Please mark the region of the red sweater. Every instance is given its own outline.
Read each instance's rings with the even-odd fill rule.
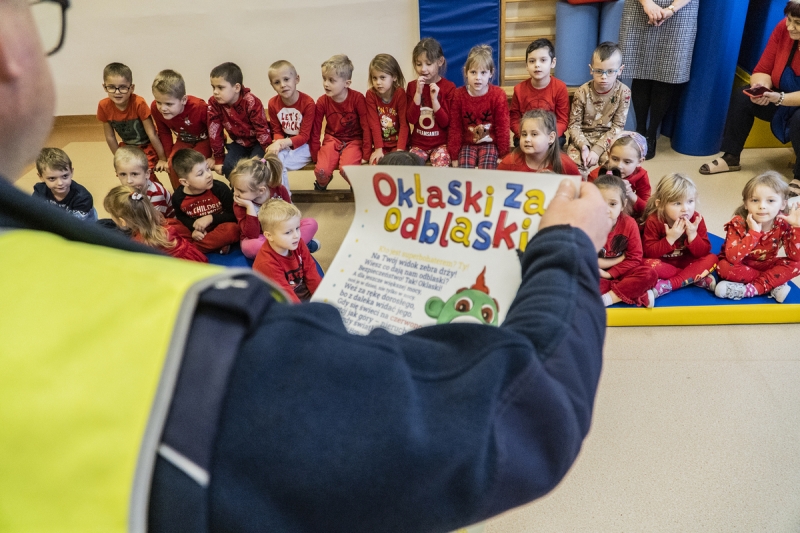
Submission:
[[[485,143],[491,143],[497,146],[499,159],[509,152],[509,112],[505,90],[491,84],[486,94],[482,96],[472,97],[464,86],[455,91],[450,109],[451,117],[451,125],[449,129],[447,145],[452,160],[457,161],[462,145],[479,145]]]
[[[525,154],[518,150],[514,150],[501,160],[496,170],[504,170],[526,172],[553,171],[553,164],[547,166],[543,169],[538,171],[529,167],[526,162]],[[560,157],[563,168],[563,174],[570,175],[581,175],[578,167],[566,153],[560,151]]]
[[[175,246],[171,248],[154,247],[175,258],[204,263],[208,263],[208,258],[194,245],[192,241],[186,239],[180,235],[176,227],[169,223],[165,227],[167,231],[169,240],[175,242]],[[132,240],[145,244],[139,235],[135,235]]]
[[[726,239],[720,255],[733,264],[745,264],[766,261],[771,261],[777,258],[779,250],[783,245],[787,257],[793,261],[800,261],[800,250],[798,246],[800,242],[800,228],[795,228],[786,222],[776,218],[772,229],[767,232],[757,232],[749,229],[745,220],[737,214],[730,222],[725,225],[726,233]]]
[[[537,89],[532,86],[530,80],[526,80],[519,83],[514,88],[510,111],[510,127],[515,137],[519,137],[521,116],[526,112],[533,109],[541,109],[555,113],[557,121],[557,136],[563,136],[568,126],[570,105],[568,91],[566,83],[552,76],[550,82],[544,89]]]
[[[328,96],[323,94],[317,101],[313,128],[309,145],[312,160],[316,162],[321,143],[322,121],[326,119],[325,135],[329,135],[343,142],[362,141],[362,158],[368,160],[371,152],[372,140],[367,115],[366,99],[361,93],[349,88],[347,96],[343,102],[338,103]]]
[[[282,256],[274,251],[267,241],[263,245],[256,256],[252,269],[261,273],[280,286],[292,301],[299,303],[301,299],[309,299],[317,289],[321,280],[314,261],[306,245],[301,239],[297,249],[289,252],[288,256]],[[301,285],[302,281],[308,290],[303,292]]]
[[[637,197],[636,201],[632,207],[634,217],[639,218],[643,213],[646,206],[647,202],[651,195],[651,186],[649,180],[649,176],[646,170],[640,166],[631,175],[624,179],[628,181]],[[588,181],[593,182],[598,178],[600,167],[597,167],[588,174]]]
[[[408,124],[414,128],[411,134],[409,146],[428,151],[448,143],[447,132],[450,121],[450,107],[452,96],[456,89],[455,84],[443,77],[437,84],[439,88],[438,99],[441,108],[434,113],[430,94],[429,87],[423,87],[421,98],[421,105],[416,105],[414,101],[418,80],[412,80],[407,87],[407,116]]]
[[[605,244],[598,254],[599,258],[613,259],[625,254],[625,259],[621,262],[607,270],[613,279],[617,279],[634,268],[641,265],[643,256],[642,243],[637,223],[633,218],[624,213],[620,213],[619,218],[609,234]]]
[[[240,94],[240,98],[232,105],[218,104],[213,96],[208,101],[208,130],[213,154],[216,164],[223,164],[225,155],[224,144],[224,132],[227,132],[232,141],[244,147],[251,147],[258,143],[265,149],[271,144],[271,138],[269,126],[261,100],[252,94],[249,89],[243,87]]]
[[[285,105],[278,94],[269,100],[268,105],[269,118],[273,140],[288,138],[292,140],[292,149],[296,149],[309,142],[314,123],[316,106],[313,99],[305,93],[299,92],[299,99],[291,106]]]
[[[151,103],[150,109],[157,128],[159,138],[165,153],[169,158],[173,147],[173,132],[175,132],[179,140],[190,145],[194,145],[203,140],[208,139],[208,106],[202,99],[189,95],[183,112],[169,120],[165,119],[159,110],[155,101]]]
[[[366,94],[366,99],[368,119],[373,144],[375,148],[384,148],[386,152],[393,150],[406,150],[409,130],[406,115],[407,98],[403,88],[397,88],[394,92],[390,101],[386,104],[375,91],[370,89]]]
[[[239,205],[234,202],[233,211],[239,226],[241,239],[258,239],[262,234],[262,229],[258,217],[252,215],[248,215],[245,207]],[[291,199],[286,189],[282,184],[275,188],[269,188],[270,195],[268,199],[278,198],[282,199],[288,203],[291,203]],[[257,210],[261,207],[261,204],[254,203]]]
[[[786,27],[785,19],[782,19],[775,27],[769,39],[765,49],[754,70],[753,73],[765,73],[771,76],[773,88],[778,88],[781,76],[786,66],[792,47],[797,45],[797,41],[792,40]],[[795,75],[800,75],[800,53],[796,53],[791,66]]]
[[[665,222],[660,220],[657,213],[653,213],[645,221],[643,233],[644,254],[646,258],[662,259],[662,261],[679,260],[684,257],[690,257],[699,258],[710,253],[711,247],[704,219],[699,224],[696,237],[691,243],[687,243],[687,237],[685,233],[678,238],[673,244],[669,244],[666,238]],[[689,221],[695,223],[699,213],[695,212]]]

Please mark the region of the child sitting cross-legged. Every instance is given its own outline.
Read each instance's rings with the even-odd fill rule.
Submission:
[[[163,185],[150,179],[152,175],[148,169],[148,160],[146,155],[140,148],[133,146],[121,146],[114,155],[114,165],[116,174],[121,184],[132,187],[140,193],[147,195],[152,205],[166,217],[174,217],[174,211],[171,204],[171,196]]]
[[[300,234],[301,213],[297,207],[280,199],[272,199],[260,207],[259,218],[266,241],[260,249],[253,265],[254,270],[264,275],[285,291],[289,299],[298,303],[302,300],[309,300],[322,280],[317,270],[316,265]]]
[[[255,257],[267,239],[263,234],[258,217],[259,208],[271,198],[279,198],[289,203],[292,203],[287,190],[282,183],[282,164],[275,154],[269,153],[263,158],[256,157],[239,161],[229,176],[234,190],[234,213],[238,222],[241,234],[241,248],[244,255],[251,259]],[[318,250],[320,246],[319,242],[313,238],[318,228],[317,222],[310,218],[303,218],[300,223],[301,237],[312,253]]]

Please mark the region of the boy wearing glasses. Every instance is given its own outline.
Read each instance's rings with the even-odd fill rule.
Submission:
[[[138,147],[144,151],[148,159],[148,165],[152,180],[160,183],[154,173],[156,166],[162,161],[162,168],[167,166],[167,159],[156,131],[149,106],[143,97],[134,94],[131,69],[120,63],[110,63],[103,71],[103,87],[108,94],[107,98],[99,101],[97,115],[98,120],[104,123],[105,137],[112,154],[115,154],[119,146],[129,145]],[[122,142],[116,141],[118,134]]]
[[[568,132],[569,138],[568,154],[581,168],[583,172],[587,172],[605,158],[606,152],[612,141],[624,128],[627,118],[631,95],[630,89],[617,79],[623,68],[621,51],[618,45],[612,42],[603,42],[595,49],[590,66],[592,79],[581,86],[575,92],[571,109]]]

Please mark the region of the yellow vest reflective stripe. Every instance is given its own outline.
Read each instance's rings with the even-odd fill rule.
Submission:
[[[0,233],[0,531],[113,532],[128,529],[128,507],[139,450],[164,361],[185,294],[196,283],[225,271],[221,268],[146,254],[136,254],[68,241],[47,233],[22,230]]]

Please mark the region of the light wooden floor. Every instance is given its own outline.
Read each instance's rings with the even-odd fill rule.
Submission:
[[[494,519],[475,529],[491,533],[548,532],[800,532],[800,324],[759,326],[612,328],[608,331],[603,370],[592,430],[577,462],[562,484],[547,497]],[[742,185],[757,172],[770,168],[788,175],[789,149],[746,150],[741,172],[702,177],[696,169],[709,158],[685,157],[670,150],[668,139],[660,139],[658,157],[645,164],[654,186],[667,171],[687,172],[699,186],[699,209],[712,233],[722,234],[722,227],[741,200]],[[104,143],[100,125],[57,126],[49,145],[75,148],[75,179],[90,189],[98,202],[116,182],[110,155]],[[316,256],[326,268],[344,235],[354,212],[352,204],[307,204],[299,207],[319,222],[322,249]],[[36,178],[29,174],[17,183],[29,191]],[[291,185],[306,187],[310,177],[296,176]]]

